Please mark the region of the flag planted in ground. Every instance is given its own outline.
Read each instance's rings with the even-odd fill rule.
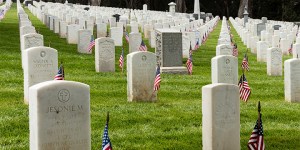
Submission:
[[[126,31],[125,33],[125,38],[127,43],[129,43],[129,35]]]
[[[119,66],[123,71],[124,61],[124,50],[122,46],[122,52],[119,59]]]
[[[245,70],[249,71],[249,67],[248,58],[247,54],[245,54],[241,65],[242,69]]]
[[[189,56],[187,60],[186,65],[188,72],[189,75],[191,75],[193,70],[193,66],[192,55],[192,51],[190,47]]]
[[[55,76],[54,80],[64,80],[64,68],[62,62],[61,64],[56,75]]]
[[[194,50],[197,50],[199,47],[199,39],[198,39],[195,45]]]
[[[95,46],[95,42],[94,37],[92,34],[91,37],[88,48],[88,52],[91,52],[92,48]]]
[[[102,139],[102,150],[112,150],[112,145],[110,141],[110,139],[108,133],[108,126],[109,118],[109,114],[107,114],[107,119],[105,127],[104,132]]]
[[[258,115],[259,115],[254,128],[251,135],[247,145],[249,150],[264,150],[265,148],[265,146],[263,134],[263,126],[261,118],[260,108],[260,104],[259,102],[258,111],[259,111]]]
[[[233,46],[233,56],[238,57],[238,50],[236,42]]]
[[[160,87],[161,78],[160,73],[160,66],[157,66],[155,79],[154,82],[154,91],[158,91]]]
[[[147,51],[147,47],[144,42],[142,39],[141,44],[139,48],[140,51]]]
[[[247,80],[244,74],[240,77],[239,84],[238,82],[239,89],[240,99],[246,102],[247,102],[251,93],[251,90]]]

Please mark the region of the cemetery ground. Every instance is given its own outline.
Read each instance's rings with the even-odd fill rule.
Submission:
[[[91,134],[92,149],[101,149],[102,138],[107,112],[110,111],[109,134],[114,149],[202,149],[202,136],[201,87],[211,83],[211,60],[214,56],[221,25],[221,20],[216,28],[210,35],[208,41],[192,54],[194,66],[193,75],[176,75],[162,74],[161,87],[158,94],[158,101],[154,103],[145,103],[127,102],[127,92],[126,71],[122,72],[118,67],[118,60],[121,53],[121,47],[116,47],[116,73],[95,73],[94,55],[78,54],[76,45],[67,44],[66,39],[62,39],[51,31],[26,9],[30,19],[38,32],[44,36],[45,46],[50,46],[58,50],[58,60],[64,63],[66,80],[77,81],[90,85],[91,111]],[[289,149],[299,149],[300,145],[300,104],[294,103],[289,103],[284,100],[284,76],[275,77],[267,76],[266,69],[266,63],[256,62],[256,55],[248,52],[250,71],[245,73],[252,91],[250,99],[247,103],[240,101],[240,107],[241,149],[247,149],[247,144],[257,118],[257,102],[261,100],[262,110],[262,118],[264,129],[264,137],[266,149],[278,150]],[[14,4],[0,23],[0,87],[0,149],[29,149],[29,125],[28,106],[23,103],[23,76],[21,64],[21,57],[16,4]],[[239,51],[239,65],[246,49],[236,32],[232,27],[235,42],[237,42]],[[124,39],[125,54],[128,54],[128,46]],[[292,57],[284,56],[283,61]],[[239,75],[243,74],[240,68]],[[149,50],[154,52],[154,48]]]

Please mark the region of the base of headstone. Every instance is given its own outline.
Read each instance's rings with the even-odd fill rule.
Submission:
[[[160,68],[162,73],[175,74],[188,74],[187,68],[182,66],[178,66],[180,67],[162,67]]]

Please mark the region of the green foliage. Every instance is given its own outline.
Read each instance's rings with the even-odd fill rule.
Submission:
[[[193,53],[194,69],[193,75],[172,75],[162,74],[161,88],[158,94],[159,101],[152,103],[127,103],[126,86],[126,72],[121,72],[118,68],[118,59],[121,53],[121,47],[116,47],[116,73],[96,73],[94,69],[94,55],[81,54],[77,53],[77,46],[67,44],[65,39],[60,39],[58,35],[49,30],[39,20],[26,10],[34,26],[43,35],[46,47],[51,40],[51,47],[58,49],[59,61],[64,61],[65,67],[66,79],[85,83],[91,86],[91,116],[92,150],[100,149],[107,111],[110,111],[110,124],[109,133],[114,149],[202,149],[202,117],[201,108],[202,86],[206,85],[211,83],[211,59],[214,55],[221,26],[220,22],[215,30],[209,37],[208,41]],[[250,72],[245,73],[252,89],[252,94],[248,103],[240,102],[241,144],[241,149],[245,149],[257,117],[257,102],[261,101],[266,145],[267,149],[277,150],[288,149],[296,149],[300,147],[299,139],[300,127],[299,123],[300,105],[284,102],[284,86],[283,77],[271,77],[266,75],[266,63],[256,63],[256,55],[249,54]],[[29,125],[28,106],[23,103],[23,77],[21,65],[21,60],[16,5],[14,4],[4,20],[0,24],[0,47],[1,53],[0,66],[0,96],[0,134],[0,149],[7,150],[15,149],[22,150],[29,150]],[[239,62],[241,63],[243,53],[247,50],[233,29],[234,41],[238,43],[239,53]],[[128,54],[128,46],[124,40],[125,54]],[[285,61],[291,56],[284,56]],[[154,52],[154,48],[149,50]]]

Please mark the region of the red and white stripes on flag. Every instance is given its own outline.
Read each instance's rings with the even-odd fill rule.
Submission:
[[[197,50],[199,47],[199,39],[198,39],[195,45],[194,50]]]
[[[249,66],[247,54],[245,54],[241,65],[242,69],[245,70],[249,71]]]
[[[249,86],[245,76],[244,74],[240,77],[239,84],[238,82],[239,89],[240,99],[246,102],[247,102],[251,93],[251,91],[250,86]]]
[[[88,52],[91,52],[92,48],[95,46],[95,42],[94,37],[95,36],[91,35],[91,39],[88,47]]]
[[[238,52],[237,45],[235,43],[233,46],[233,54],[232,55],[236,57],[238,57]]]
[[[58,70],[58,72],[55,76],[54,80],[64,80],[64,69],[63,64],[61,64]]]
[[[265,148],[264,140],[263,135],[263,126],[261,118],[261,114],[259,113],[260,116],[256,122],[256,124],[253,130],[249,140],[248,143],[248,149],[251,150],[264,150]]]
[[[189,53],[189,57],[186,63],[186,65],[188,72],[189,75],[192,75],[193,68],[192,55],[192,50],[190,50]]]
[[[123,71],[124,59],[124,50],[122,47],[122,52],[119,59],[119,66]]]
[[[157,66],[155,79],[154,82],[154,91],[158,91],[160,87],[161,78],[160,73],[160,66]]]
[[[125,38],[127,43],[129,43],[129,36],[127,32],[125,32]]]
[[[140,51],[147,51],[147,47],[143,41],[142,39],[141,44],[139,48]]]

